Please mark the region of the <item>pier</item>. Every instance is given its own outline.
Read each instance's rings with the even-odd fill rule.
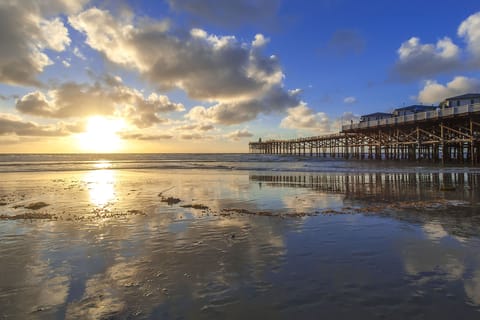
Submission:
[[[470,163],[474,165],[480,164],[480,102],[466,105],[438,108],[433,110],[383,118],[374,120],[370,119],[342,126],[341,132],[334,134],[283,140],[279,139],[261,140],[249,143],[249,152],[257,154],[287,155],[352,159],[428,160],[442,162]]]

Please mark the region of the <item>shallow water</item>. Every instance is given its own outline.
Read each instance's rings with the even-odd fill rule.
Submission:
[[[161,319],[239,319],[344,318],[367,319],[477,319],[480,315],[480,176],[473,170],[401,170],[391,173],[380,170],[316,172],[258,170],[180,169],[110,169],[108,164],[95,170],[74,171],[2,173],[0,189],[0,215],[13,217],[26,213],[51,214],[51,219],[34,219],[0,220],[0,319]],[[24,208],[29,204],[42,201],[49,205],[37,210]],[[168,197],[179,198],[181,202],[171,205],[160,200]],[[209,207],[202,209],[183,207],[196,204]]]

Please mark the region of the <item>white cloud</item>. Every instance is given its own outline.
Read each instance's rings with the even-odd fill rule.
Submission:
[[[78,47],[75,47],[73,50],[73,54],[80,59],[85,60],[86,60],[86,58],[83,53],[82,53]]]
[[[458,29],[458,35],[464,38],[467,43],[468,49],[476,58],[480,58],[480,11],[470,16],[465,20],[461,24]]]
[[[255,37],[254,41],[252,41],[252,46],[258,48],[264,47],[270,40],[270,39],[265,37],[261,34],[256,34]]]
[[[344,98],[344,103],[349,104],[351,104],[356,103],[357,99],[355,97],[351,96]]]
[[[44,20],[40,21],[39,25],[41,33],[43,39],[41,40],[42,46],[59,52],[64,51],[67,46],[70,45],[71,41],[69,37],[67,29],[59,18],[56,18],[52,20]]]
[[[229,133],[225,136],[229,139],[236,140],[253,137],[253,134],[250,132],[245,128],[246,129],[240,129]]]
[[[396,75],[401,79],[408,80],[423,78],[441,73],[455,70],[461,66],[460,55],[460,48],[452,42],[450,38],[446,37],[442,39],[438,40],[436,44],[422,44],[419,38],[413,37],[401,44],[397,52],[399,57],[395,68]]]
[[[288,116],[284,118],[281,122],[280,126],[284,128],[297,129],[304,129],[316,131],[324,133],[330,132],[330,120],[327,114],[323,112],[316,113],[311,109],[303,103],[298,106],[287,110]]]
[[[282,120],[280,126],[284,128],[287,128],[310,132],[317,134],[328,134],[340,132],[343,124],[349,123],[352,121],[358,121],[360,117],[350,112],[344,112],[340,118],[330,119],[326,113],[322,112],[315,113],[314,111],[304,104],[302,104],[297,107],[288,109],[288,116]]]
[[[422,103],[429,104],[438,103],[449,97],[463,94],[467,93],[478,92],[480,91],[480,80],[461,76],[456,76],[453,80],[449,82],[445,85],[439,83],[433,80],[429,80],[425,82],[424,88],[420,91],[418,95],[417,100]]]
[[[214,122],[225,124],[234,124],[254,119],[258,114],[284,110],[299,104],[295,94],[288,93],[283,87],[283,73],[276,56],[263,56],[260,50],[256,50],[257,46],[265,43],[266,39],[258,34],[252,43],[242,43],[232,36],[216,36],[198,28],[182,33],[174,33],[169,30],[169,24],[161,21],[152,22],[148,24],[136,23],[130,18],[115,18],[108,12],[94,7],[77,15],[69,17],[70,24],[76,29],[86,35],[88,45],[102,53],[108,60],[122,67],[136,70],[141,76],[160,89],[180,88],[186,92],[190,98],[215,103],[213,107],[193,110],[189,116],[194,117],[200,114]]]

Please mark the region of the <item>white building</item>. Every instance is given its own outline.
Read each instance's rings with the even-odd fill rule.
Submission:
[[[470,94],[465,94],[445,99],[440,105],[442,109],[444,108],[457,107],[469,105],[478,104],[480,103],[480,94],[474,94],[468,93]]]
[[[393,117],[391,113],[387,113],[377,112],[375,113],[364,115],[362,115],[360,119],[360,122],[372,121],[376,120],[380,120]]]
[[[409,106],[395,109],[393,113],[393,116],[403,116],[411,114],[419,113],[420,112],[433,111],[437,109],[437,107],[435,106],[414,105]]]

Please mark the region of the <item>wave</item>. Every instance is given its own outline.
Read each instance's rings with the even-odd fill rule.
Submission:
[[[307,158],[295,156],[277,155],[231,154],[0,154],[0,173],[17,172],[43,172],[66,171],[80,171],[100,169],[159,170],[193,169],[200,170],[234,170],[267,171],[276,172],[280,171],[291,172],[388,172],[396,173],[403,172],[459,172],[480,173],[480,167],[443,167],[437,164],[412,162],[384,161],[379,162],[375,160],[348,160],[328,158]]]

